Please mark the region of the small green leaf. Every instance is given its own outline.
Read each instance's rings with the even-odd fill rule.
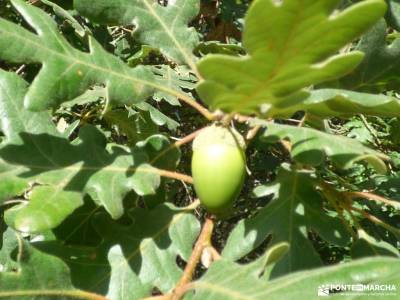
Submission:
[[[195,82],[197,82],[197,78],[193,75],[187,67],[183,66],[177,66],[173,69],[168,66],[163,65],[161,66],[153,66],[152,70],[156,76],[156,78],[159,84],[181,93],[183,92],[190,96],[190,91],[195,88]],[[153,98],[157,101],[165,100],[172,105],[179,106],[180,104],[178,97],[173,95],[170,93],[158,90],[154,94]]]
[[[397,145],[400,145],[400,118],[396,119],[394,119],[389,122],[390,127],[389,132],[390,130],[390,138],[393,143]]]
[[[104,120],[111,125],[116,125],[118,129],[120,134],[125,134],[127,138],[128,145],[133,145],[138,142],[142,140],[147,138],[152,135],[158,133],[158,126],[152,121],[150,117],[150,113],[142,112],[144,113],[137,112],[130,114],[128,110],[122,109],[118,109],[109,111],[103,116]]]
[[[163,126],[165,125],[167,126],[169,130],[176,130],[179,125],[176,121],[170,118],[164,114],[162,112],[151,105],[145,102],[142,102],[135,105],[138,109],[142,111],[149,112],[151,119],[155,124],[159,126]]]

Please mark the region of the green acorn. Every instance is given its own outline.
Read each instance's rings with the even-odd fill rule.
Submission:
[[[230,212],[234,201],[239,194],[242,188],[246,173],[245,142],[242,136],[236,130],[216,125],[213,125],[202,130],[193,143],[192,170],[195,191],[202,204],[206,207],[209,212],[220,216],[225,215]]]

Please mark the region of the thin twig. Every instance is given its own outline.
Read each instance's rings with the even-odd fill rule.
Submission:
[[[305,123],[307,114],[305,113],[301,120],[300,121],[297,125],[297,127],[303,127],[304,123]]]
[[[193,184],[193,179],[191,176],[184,174],[172,171],[170,171],[162,169],[157,169],[157,174],[159,174],[161,176],[175,179],[183,181],[190,184]]]
[[[214,221],[210,218],[207,217],[197,241],[192,252],[191,256],[188,261],[183,274],[181,278],[177,284],[171,296],[171,300],[179,300],[182,295],[183,295],[181,291],[187,285],[191,282],[195,269],[201,258],[202,253],[204,248],[211,245],[211,237],[214,225]]]
[[[15,72],[17,75],[20,75],[25,68],[27,66],[24,64],[20,66]]]
[[[387,205],[392,206],[396,208],[398,208],[400,207],[400,203],[396,201],[384,198],[384,197],[372,193],[366,192],[345,192],[346,195],[351,198],[361,198],[369,200],[372,200],[379,203],[383,203]]]
[[[374,128],[369,124],[367,120],[363,114],[359,114],[360,117],[362,122],[367,129],[373,137],[377,146],[380,147],[381,145],[381,143],[378,136],[377,135]]]
[[[221,121],[222,125],[225,127],[231,126],[230,125],[231,121],[234,119],[235,115],[235,113],[232,113],[224,115]]]
[[[207,119],[211,121],[212,120],[214,120],[214,114],[210,112],[207,108],[203,107],[202,105],[191,98],[190,97],[182,96],[178,98],[181,101],[191,106],[195,109]]]
[[[186,194],[189,199],[189,203],[192,203],[193,201],[193,197],[192,197],[188,187],[186,183],[182,181],[182,185],[183,185],[186,192]]]
[[[372,215],[361,209],[360,209],[354,207],[350,207],[350,209],[359,213],[366,218],[372,222],[383,227],[394,234],[399,236],[400,234],[400,229],[398,229],[388,224],[376,217]]]
[[[302,120],[294,119],[284,119],[287,121],[292,122],[298,124],[302,122]]]
[[[171,295],[169,299],[173,300],[176,299],[181,299],[184,295],[184,294],[190,290],[194,289],[194,283],[189,283],[185,285],[175,289],[174,292],[175,293]]]
[[[194,210],[200,205],[200,201],[201,200],[197,199],[190,204],[182,208],[185,210]]]
[[[285,149],[288,153],[291,153],[292,149],[292,145],[290,141],[282,139],[280,141],[281,144]]]
[[[159,159],[165,155],[165,154],[174,149],[179,148],[179,147],[192,141],[204,128],[202,128],[200,129],[195,131],[179,140],[162,151],[151,160],[150,163],[152,165]]]
[[[256,126],[252,128],[247,132],[246,137],[246,141],[249,142],[254,138],[261,127],[261,125],[256,125]]]

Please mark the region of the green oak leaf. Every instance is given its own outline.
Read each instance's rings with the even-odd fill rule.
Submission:
[[[249,55],[241,57],[233,57],[225,55],[210,55],[202,59],[198,65],[199,70],[204,79],[198,86],[198,91],[203,100],[214,109],[218,108],[230,112],[250,113],[259,112],[269,116],[269,111],[283,105],[287,106],[300,104],[307,96],[306,87],[343,76],[356,67],[362,61],[363,53],[356,51],[348,53],[336,54],[338,50],[357,37],[375,23],[384,14],[386,6],[384,0],[365,0],[341,12],[334,11],[335,7],[339,4],[339,0],[316,1],[312,0],[285,0],[281,1],[263,0],[254,0],[246,15],[243,37],[243,45]]]
[[[274,123],[270,123],[260,120],[255,120],[251,122],[254,125],[266,126],[267,128],[262,135],[261,139],[267,142],[277,142],[281,140],[289,140],[291,143],[291,154],[293,159],[301,163],[313,166],[318,166],[324,163],[326,156],[336,165],[341,168],[346,169],[350,168],[355,162],[362,161],[366,161],[380,173],[386,173],[386,166],[383,160],[388,160],[387,156],[379,152],[366,147],[357,140],[337,135],[330,134],[310,128],[302,127],[298,127]]]
[[[160,126],[167,126],[168,129],[173,131],[176,130],[179,125],[176,121],[164,114],[158,109],[146,102],[142,102],[134,105],[135,107],[143,112],[148,112],[150,115],[151,120],[157,125]]]
[[[18,175],[22,178],[28,178],[42,184],[58,185],[69,191],[75,191],[89,194],[98,205],[103,205],[108,212],[115,218],[119,218],[123,213],[123,198],[130,190],[134,190],[138,195],[154,194],[160,183],[160,177],[156,169],[147,163],[145,154],[140,151],[133,152],[116,145],[110,145],[106,148],[106,139],[95,127],[85,126],[80,129],[79,136],[72,144],[65,138],[60,138],[45,134],[37,135],[22,132],[23,144],[19,145],[8,144],[0,149],[0,156],[8,165],[12,165],[20,171]],[[167,139],[160,136],[156,138]]]
[[[123,25],[132,24],[136,26],[135,34],[140,42],[159,49],[167,57],[179,63],[185,63],[195,70],[195,58],[192,52],[199,40],[198,35],[194,28],[188,27],[188,23],[199,13],[199,0],[179,0],[169,1],[167,6],[162,6],[155,0],[74,0],[74,8],[81,14],[93,20],[102,24],[112,24]]]
[[[108,98],[113,101],[125,104],[137,103],[151,96],[155,88],[164,88],[156,83],[153,73],[149,68],[141,66],[130,68],[113,55],[109,54],[91,37],[89,41],[90,53],[82,52],[72,47],[60,33],[55,22],[43,11],[21,0],[11,0],[12,4],[25,19],[37,34],[31,32],[18,25],[4,19],[0,18],[0,58],[10,62],[19,63],[42,63],[42,68],[33,81],[25,97],[24,105],[33,110],[41,110],[51,107],[56,107],[61,103],[72,99],[84,92],[95,83],[106,86]]]
[[[160,84],[178,92],[182,92],[182,89],[186,90],[185,94],[190,94],[186,91],[190,91],[195,88],[195,83],[197,80],[195,76],[191,74],[187,67],[183,66],[178,66],[173,69],[168,66],[163,65],[159,66],[155,66],[151,69],[156,76],[156,78]],[[177,97],[169,93],[162,91],[156,91],[153,97],[156,101],[166,100],[171,105],[179,106],[180,103]]]
[[[43,251],[61,258],[66,262],[71,270],[71,277],[74,284],[79,288],[102,294],[117,295],[126,291],[132,291],[133,287],[138,288],[129,299],[142,299],[144,294],[150,297],[152,288],[156,287],[164,293],[171,291],[183,273],[176,263],[177,256],[187,261],[191,254],[193,245],[200,231],[200,223],[191,212],[177,208],[171,204],[162,204],[150,211],[142,208],[134,208],[129,214],[131,223],[127,225],[122,225],[115,222],[103,213],[98,213],[93,216],[92,223],[103,240],[98,246],[84,247],[71,245],[67,246],[59,241],[41,242],[34,243],[35,246]],[[124,275],[124,282],[117,279]],[[130,282],[133,286],[128,286],[125,282]]]
[[[380,257],[357,260],[352,262],[295,273],[266,282],[257,279],[251,274],[247,274],[247,268],[225,260],[221,260],[214,263],[203,277],[193,283],[193,287],[196,292],[193,300],[214,299],[222,300],[245,299],[259,300],[272,299],[276,300],[299,299],[319,299],[317,293],[320,287],[326,285],[336,284],[351,285],[363,284],[368,285],[388,285],[397,287],[400,283],[400,264],[398,259]],[[353,299],[371,299],[371,295],[367,293],[360,295],[355,292],[347,292],[344,294],[340,294],[339,298],[348,300]],[[399,291],[387,291],[377,292],[376,298],[387,298],[386,293],[391,293],[393,297],[398,296]]]
[[[0,71],[0,101],[1,129],[5,136],[5,140],[0,146],[0,178],[7,178],[0,183],[0,196],[9,197],[20,194],[22,190],[30,184],[36,183],[51,186],[34,195],[36,200],[21,211],[29,211],[35,207],[43,205],[43,213],[54,213],[54,208],[49,201],[55,194],[59,193],[60,198],[53,200],[57,202],[73,194],[64,194],[64,192],[77,192],[82,197],[86,194],[90,195],[97,204],[103,206],[115,218],[119,218],[123,213],[123,197],[133,190],[140,196],[155,194],[160,182],[160,177],[156,169],[149,164],[155,153],[150,147],[152,154],[146,152],[141,145],[131,149],[116,145],[109,144],[101,131],[93,126],[87,125],[80,128],[78,137],[70,143],[68,138],[58,132],[48,113],[36,113],[26,111],[23,106],[23,96],[27,86],[25,82],[16,75]],[[152,143],[160,144],[157,149],[161,151],[169,146],[168,140],[160,135],[151,137]],[[52,226],[59,224],[62,218],[59,214],[56,219],[51,222],[37,219],[38,227],[34,230],[43,229],[45,223]],[[175,167],[179,157],[179,150],[174,150],[172,155],[165,161],[169,161],[168,166]],[[75,208],[83,202],[75,197],[70,198],[70,204],[74,203]],[[66,203],[63,210],[65,218],[72,208]],[[24,215],[31,219],[35,214],[26,214],[19,211],[19,215]],[[22,219],[17,224],[25,224]],[[170,162],[175,158],[175,163]]]
[[[279,189],[275,189],[275,197],[269,204],[260,210],[256,216],[240,221],[229,236],[227,243],[222,253],[223,257],[233,260],[239,259],[260,245],[268,236],[272,234],[272,245],[286,241],[289,245],[288,253],[275,265],[272,271],[272,276],[282,275],[294,271],[315,267],[321,265],[321,260],[313,246],[307,238],[307,230],[315,230],[324,239],[332,243],[344,246],[349,242],[349,234],[343,224],[336,218],[327,215],[322,209],[322,199],[315,189],[316,181],[308,171],[294,171],[284,167],[278,171],[277,180],[273,183]]]

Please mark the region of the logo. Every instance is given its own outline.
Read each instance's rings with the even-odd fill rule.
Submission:
[[[322,285],[318,287],[318,291],[317,295],[320,296],[329,296],[329,294],[330,290],[328,285]]]
[[[345,295],[372,295],[389,296],[393,296],[397,295],[397,289],[395,285],[391,284],[334,284],[325,284],[318,286],[317,295],[322,297],[337,294],[344,296]]]
[[[352,285],[352,291],[362,292],[364,290],[364,286],[362,284],[358,284],[356,285]]]

